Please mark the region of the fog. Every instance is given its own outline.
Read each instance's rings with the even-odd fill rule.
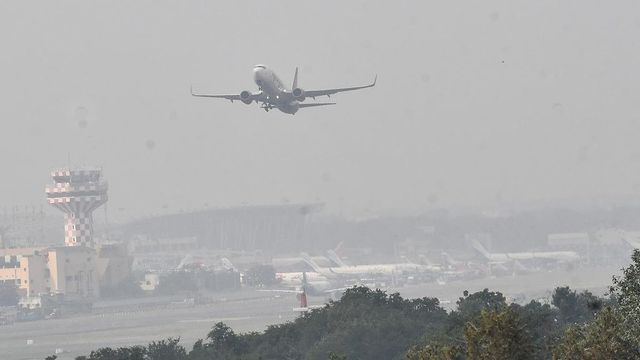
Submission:
[[[433,208],[505,209],[541,201],[587,201],[601,204],[638,192],[637,176],[640,159],[634,95],[640,85],[639,74],[632,70],[638,62],[640,26],[637,2],[624,1],[610,7],[597,1],[495,1],[464,4],[424,2],[329,2],[293,5],[286,2],[139,2],[128,4],[65,2],[3,2],[0,7],[2,127],[0,150],[4,175],[0,196],[7,204],[38,204],[51,167],[89,164],[103,167],[111,187],[111,218],[123,220],[160,212],[214,206],[292,202],[325,202],[329,213],[358,217],[392,214],[414,214]],[[189,97],[189,87],[223,94],[255,89],[250,70],[255,63],[269,64],[287,84],[292,81],[294,67],[300,66],[300,84],[308,89],[364,84],[379,74],[377,88],[336,96],[337,107],[308,109],[292,116],[255,110],[258,106]]]
[[[632,261],[640,261],[640,120],[636,98],[640,91],[640,2],[487,0],[463,3],[424,1],[178,1],[94,2],[88,1],[0,1],[0,357],[19,360],[58,354],[58,360],[75,359],[102,347],[135,346],[175,336],[187,350],[222,322],[234,328],[244,348],[215,357],[280,359],[259,346],[300,351],[287,358],[323,359],[335,349],[334,359],[404,359],[413,344],[425,344],[433,329],[454,328],[444,338],[471,345],[463,328],[477,320],[483,310],[524,309],[541,322],[525,324],[535,336],[554,330],[554,344],[533,350],[537,359],[548,358],[569,325],[593,326],[605,307],[620,319],[640,319],[625,308],[623,287],[610,280]],[[240,95],[242,90],[255,91],[254,65],[266,64],[288,88],[298,67],[298,85],[306,91],[366,85],[377,79],[375,86],[316,99],[336,106],[303,108],[294,115],[259,107],[276,103],[264,96],[247,105],[240,101],[195,97],[191,93]],[[282,338],[270,343],[274,324],[304,340],[320,336],[308,329],[325,329],[320,342]],[[357,352],[363,337],[378,346]],[[327,322],[298,315],[317,310]],[[300,99],[278,88],[276,99]],[[366,308],[380,301],[396,304],[390,308]],[[214,358],[207,352],[174,358]],[[441,317],[424,320],[425,308]],[[396,306],[408,306],[401,315],[391,313]],[[640,328],[626,340],[640,341]],[[203,349],[223,350],[209,341]],[[593,334],[617,334],[602,328]],[[397,291],[405,300],[387,297]],[[400,327],[408,332],[394,339]]]

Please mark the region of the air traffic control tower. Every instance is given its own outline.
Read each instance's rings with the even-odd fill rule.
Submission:
[[[91,168],[73,169],[65,168],[52,171],[51,175],[55,183],[46,188],[48,203],[65,213],[65,245],[70,246],[84,246],[93,247],[93,223],[92,212],[107,201],[107,194],[108,184],[101,179],[101,169]]]

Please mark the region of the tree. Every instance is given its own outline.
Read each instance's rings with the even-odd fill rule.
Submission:
[[[558,308],[560,312],[560,316],[563,323],[583,323],[592,319],[595,314],[603,307],[603,300],[598,298],[588,291],[584,291],[579,294],[567,287],[559,287],[554,290],[552,297],[552,304]]]
[[[217,322],[207,336],[210,346],[217,351],[225,353],[234,353],[238,352],[237,346],[239,342],[238,336],[235,333],[231,328],[222,322]]]
[[[498,311],[507,307],[506,300],[502,293],[490,291],[485,288],[484,290],[470,294],[466,289],[457,302],[457,309],[450,314],[448,321],[449,330],[447,332],[448,337],[459,343],[463,342],[464,333],[464,329],[467,323],[477,318],[483,310],[494,310]]]
[[[619,313],[614,309],[608,307],[598,313],[593,321],[587,324],[581,325],[574,325],[568,328],[561,342],[554,352],[554,359],[561,360],[599,360],[612,359],[625,360],[637,359],[640,355],[637,348],[633,344],[624,338],[624,322]]]
[[[330,352],[328,356],[328,360],[347,360],[347,358],[346,356],[342,356],[338,355],[335,353],[334,352]]]
[[[414,347],[407,353],[406,358],[408,360],[459,360],[463,359],[464,350],[459,346],[448,346],[435,343],[424,346],[418,346]]]
[[[507,307],[506,299],[502,293],[490,291],[486,288],[482,291],[470,294],[466,291],[463,293],[464,297],[459,298],[457,302],[458,307],[458,311],[464,319],[469,320],[478,316],[482,310],[501,310]]]
[[[635,344],[637,348],[640,347],[640,250],[635,249],[632,255],[632,263],[628,267],[623,269],[623,275],[620,277],[613,276],[613,284],[610,289],[610,293],[615,297],[624,326],[623,329],[623,337],[628,341]]]
[[[146,356],[145,360],[185,360],[188,358],[185,348],[178,344],[181,338],[167,338],[169,339],[158,341],[154,341],[147,345]]]
[[[565,328],[565,323],[558,321],[559,315],[559,310],[555,307],[532,300],[528,304],[521,306],[511,303],[510,308],[517,313],[527,328],[532,340],[532,344],[534,348],[534,358],[540,360],[546,360],[551,358],[553,347]]]
[[[516,312],[509,307],[501,311],[495,310],[482,310],[480,316],[477,320],[467,323],[465,327],[464,332],[467,349],[467,358],[470,360],[520,360],[533,359],[533,349],[532,342],[525,325]]]

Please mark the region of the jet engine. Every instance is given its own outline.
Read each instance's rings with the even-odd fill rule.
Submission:
[[[304,101],[305,99],[305,93],[303,89],[297,87],[292,90],[292,96],[298,101]]]
[[[240,93],[240,100],[244,103],[248,105],[252,103],[252,93],[249,91],[245,90]]]

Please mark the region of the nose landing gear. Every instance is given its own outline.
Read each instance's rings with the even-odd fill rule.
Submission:
[[[261,108],[265,110],[267,112],[268,112],[274,108],[276,107],[272,104],[264,103],[261,106]]]

